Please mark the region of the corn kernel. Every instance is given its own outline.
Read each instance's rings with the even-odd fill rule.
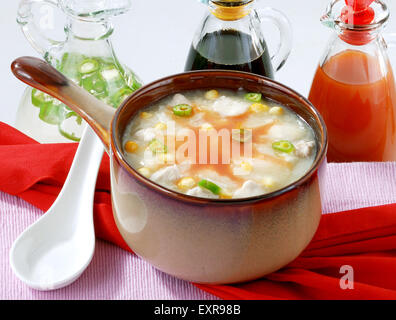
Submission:
[[[127,141],[125,144],[124,149],[125,147],[126,152],[131,153],[133,153],[137,151],[139,146],[136,142],[132,141]]]
[[[226,190],[224,190],[222,189],[220,193],[220,199],[232,199],[232,195],[233,197],[232,193]]]
[[[260,103],[255,103],[250,106],[250,110],[257,113],[262,112],[266,112],[270,109],[267,105]]]
[[[195,180],[191,177],[184,177],[186,178],[182,178],[177,184],[178,188],[181,190],[187,190],[191,189],[196,186],[196,184]]]
[[[270,177],[266,177],[262,179],[261,183],[265,188],[270,189],[270,190],[275,188],[277,184],[276,185],[276,181],[272,178]]]
[[[269,111],[270,114],[273,115],[282,115],[284,111],[283,108],[279,107],[272,107]]]
[[[205,123],[201,126],[201,130],[207,130],[205,131],[213,130],[214,128],[211,124],[207,123]]]
[[[142,175],[146,177],[149,177],[151,174],[151,170],[149,168],[143,167],[139,169],[138,168],[138,172]]]
[[[214,100],[218,98],[219,96],[219,92],[216,90],[209,90],[211,91],[207,91],[205,95],[205,98],[209,100]]]
[[[153,115],[151,113],[147,112],[141,112],[140,117],[144,119],[148,119],[152,117]]]
[[[161,123],[161,122],[155,125],[155,129],[160,130],[165,130],[167,129],[167,125],[165,123]]]
[[[241,163],[241,167],[244,171],[251,172],[253,168],[251,164],[248,162],[244,161]]]

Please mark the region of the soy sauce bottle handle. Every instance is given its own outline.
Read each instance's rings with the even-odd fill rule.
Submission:
[[[54,9],[58,9],[59,5],[58,0],[22,0],[18,8],[17,19],[18,24],[20,25],[25,36],[35,50],[49,62],[51,62],[52,58],[51,52],[54,50],[59,49],[63,46],[66,40],[60,41],[53,39],[48,35],[47,36],[46,31],[51,31],[55,28],[54,23]],[[37,16],[39,12],[40,16]]]
[[[275,24],[279,30],[280,34],[280,41],[277,52],[271,57],[272,64],[275,71],[280,70],[285,63],[290,54],[292,47],[293,37],[291,25],[288,19],[284,14],[277,10],[267,7],[269,8],[256,9],[257,12],[261,21],[262,22],[267,20]]]

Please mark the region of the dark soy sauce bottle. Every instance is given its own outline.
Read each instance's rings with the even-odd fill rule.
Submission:
[[[209,3],[209,11],[205,17],[201,26],[194,39],[189,52],[185,66],[185,71],[212,69],[233,70],[253,73],[265,76],[274,79],[274,70],[279,70],[285,62],[290,52],[291,46],[291,27],[286,17],[279,12],[270,8],[260,9],[256,10],[252,8],[253,0],[243,1],[203,1]],[[281,44],[278,52],[271,60],[268,49],[260,28],[261,19],[269,19],[275,22],[279,28],[281,35]]]
[[[198,43],[196,48],[192,45],[189,53],[185,68],[185,70],[220,69],[242,71],[263,75],[270,78],[274,78],[274,72],[273,68],[266,44],[262,44],[264,51],[260,53],[255,50],[251,36],[245,33],[234,30],[221,30],[206,34],[202,40]]]

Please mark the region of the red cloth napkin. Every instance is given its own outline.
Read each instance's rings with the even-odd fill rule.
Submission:
[[[196,284],[196,286],[223,299],[396,299],[396,204],[324,215],[314,239],[306,250],[294,261],[286,267],[259,280],[233,285],[204,285]],[[8,125],[0,122],[0,190],[19,197],[46,212],[56,198],[66,178],[78,144],[57,144],[41,145]],[[110,199],[109,160],[105,154],[98,177],[95,197],[94,214],[95,230],[97,236],[130,251],[118,232],[113,218]],[[341,284],[352,284],[341,278],[350,275],[353,268],[353,289],[342,289]],[[339,272],[343,266],[349,266],[347,270],[347,274]]]

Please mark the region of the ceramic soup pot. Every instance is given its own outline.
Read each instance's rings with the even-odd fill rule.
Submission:
[[[116,110],[104,104],[76,85],[45,62],[36,58],[23,57],[13,61],[12,70],[18,78],[28,84],[59,99],[84,118],[92,127],[104,143],[111,160],[111,190],[114,218],[121,235],[134,252],[160,270],[179,278],[199,283],[216,284],[234,283],[256,279],[281,268],[296,258],[307,246],[316,232],[321,216],[321,203],[318,179],[318,170],[324,162],[327,149],[327,135],[325,125],[317,110],[301,95],[281,84],[267,78],[247,73],[228,71],[204,71],[190,72],[174,75],[152,82],[135,92]],[[235,90],[242,88],[249,92],[257,92],[291,109],[303,118],[313,129],[317,143],[317,153],[312,167],[301,179],[279,190],[265,195],[242,199],[215,200],[191,197],[162,187],[141,175],[127,163],[122,147],[122,136],[127,125],[136,114],[149,105],[169,95],[189,90],[214,88]]]

